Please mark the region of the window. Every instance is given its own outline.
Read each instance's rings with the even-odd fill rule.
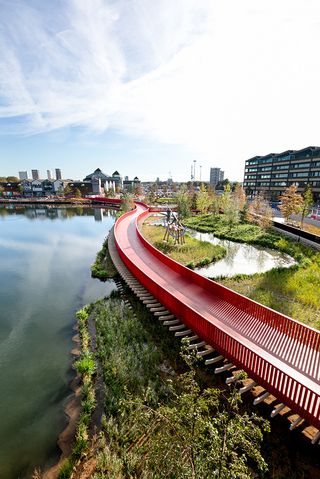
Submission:
[[[273,166],[273,170],[285,170],[289,169],[289,166],[291,166],[287,164],[285,165],[277,165]]]
[[[291,164],[290,166],[291,170],[293,168],[309,168],[310,164],[311,163],[298,163],[294,164]]]
[[[270,163],[272,162],[272,158],[264,158],[266,159],[261,159],[258,161],[259,165],[261,164]]]
[[[290,172],[289,175],[292,178],[304,177],[308,177],[309,175],[309,173],[307,172],[298,172],[294,173]]]
[[[287,176],[287,173],[278,173],[276,174],[272,174],[272,178],[287,178],[288,174]]]
[[[288,161],[286,162],[290,161],[291,157],[291,155],[287,155],[283,156],[274,158],[273,162],[279,162]]]

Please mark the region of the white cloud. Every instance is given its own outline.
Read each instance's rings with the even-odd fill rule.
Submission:
[[[129,134],[165,143],[177,143],[197,152],[203,164],[223,166],[229,176],[241,178],[244,159],[252,155],[316,144],[318,135],[317,114],[319,107],[319,58],[317,50],[320,38],[320,6],[318,0],[270,0],[266,1],[246,0],[156,0],[109,1],[97,0],[69,0],[48,15],[48,10],[35,9],[21,0],[13,3],[0,0],[2,13],[0,23],[0,117],[25,117],[9,121],[14,131],[30,134],[72,126],[82,126],[97,133],[112,127]]]

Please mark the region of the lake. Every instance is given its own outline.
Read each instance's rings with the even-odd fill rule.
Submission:
[[[0,384],[1,388],[0,401],[0,478],[11,479],[30,477],[35,466],[42,467],[53,463],[60,457],[56,442],[59,434],[65,427],[64,405],[70,394],[69,383],[74,376],[70,351],[74,346],[73,340],[76,311],[86,304],[109,294],[115,286],[112,280],[104,283],[90,277],[90,266],[115,220],[115,211],[98,208],[57,208],[50,206],[0,206]]]

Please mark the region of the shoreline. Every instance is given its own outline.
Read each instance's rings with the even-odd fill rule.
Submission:
[[[42,474],[42,479],[56,479],[58,475],[60,468],[65,460],[70,456],[75,436],[77,424],[81,410],[81,379],[79,375],[75,373],[75,377],[70,381],[69,386],[71,393],[69,398],[64,406],[63,411],[68,418],[68,422],[65,428],[62,430],[57,439],[57,444],[61,452],[58,461],[47,469],[44,470]],[[71,338],[75,345],[70,352],[74,360],[81,354],[79,334],[77,333]],[[73,330],[77,330],[77,326],[75,326]]]

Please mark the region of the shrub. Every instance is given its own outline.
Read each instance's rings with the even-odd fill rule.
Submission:
[[[85,353],[79,360],[75,362],[75,367],[78,373],[84,376],[86,375],[90,376],[94,373],[95,369],[95,364],[94,359],[92,353]]]

